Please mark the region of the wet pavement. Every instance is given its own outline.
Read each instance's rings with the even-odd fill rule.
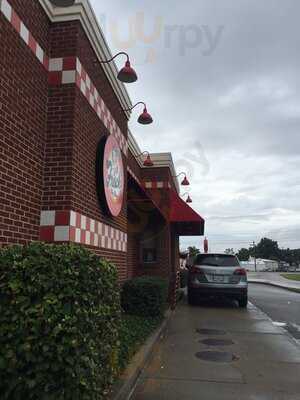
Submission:
[[[295,293],[283,289],[257,284],[249,284],[249,294],[251,301],[261,309],[279,326],[283,327],[296,339],[300,341],[300,293]]]
[[[132,400],[200,400],[300,400],[300,346],[283,329],[273,324],[268,317],[252,305],[246,310],[241,310],[233,303],[229,303],[225,306],[220,304],[209,304],[191,307],[184,303],[178,307],[170,322],[168,330],[165,336],[157,345],[149,364],[143,372],[131,397]]]

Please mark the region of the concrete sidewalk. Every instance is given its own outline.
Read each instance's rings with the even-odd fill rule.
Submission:
[[[248,281],[251,283],[257,283],[266,284],[294,291],[299,291],[300,293],[300,281],[295,281],[287,279],[281,276],[281,273],[271,272],[248,272]]]
[[[233,305],[223,306],[211,305],[191,307],[186,304],[182,304],[178,307],[171,320],[166,336],[159,343],[148,366],[143,372],[131,397],[132,400],[276,400],[300,400],[300,346],[283,330],[273,325],[267,316],[250,304],[249,310],[242,310]],[[228,353],[224,362],[206,361],[197,357],[198,353],[208,351],[208,357],[215,355],[209,352]],[[229,344],[219,342],[217,346],[212,346],[202,341],[208,339],[225,339]],[[202,331],[200,329],[216,329],[216,332]]]

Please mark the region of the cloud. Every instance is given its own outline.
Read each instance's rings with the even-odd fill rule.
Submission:
[[[180,1],[151,2],[151,8],[145,0],[130,0],[125,3],[120,0],[103,3],[91,0],[113,52],[123,50],[120,44],[129,38],[130,29],[135,32],[128,50],[139,74],[139,81],[128,88],[133,101],[146,101],[150,112],[155,118],[154,124],[148,127],[137,126],[135,114],[130,122],[130,127],[142,149],[152,151],[169,151],[173,153],[178,172],[185,169],[191,177],[191,193],[194,208],[206,218],[206,232],[213,250],[223,250],[227,247],[237,248],[267,235],[277,240],[284,246],[294,247],[299,244],[298,239],[300,231],[300,153],[300,84],[299,25],[300,3],[293,0],[271,0],[264,2],[257,0],[228,0],[224,3],[217,0],[192,0],[188,3]],[[201,245],[202,238],[182,238],[182,247],[190,244]],[[217,39],[211,53],[204,55],[210,36]],[[142,28],[142,33],[136,34],[136,20],[138,14]],[[111,32],[113,23],[121,40],[116,41]],[[166,43],[166,35],[173,29],[171,40]],[[118,60],[121,66],[124,60]],[[217,38],[218,28],[221,33]]]
[[[270,219],[270,214],[268,213],[264,213],[266,214],[258,214],[240,215],[226,216],[228,215],[220,216],[210,216],[209,219],[211,221],[226,221],[235,223],[238,222],[261,222],[264,220],[266,221]]]

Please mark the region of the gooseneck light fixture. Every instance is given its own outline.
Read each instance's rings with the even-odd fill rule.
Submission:
[[[190,182],[188,181],[186,173],[182,172],[176,176],[172,177],[175,178],[177,178],[182,175],[184,175],[184,178],[182,182],[181,183],[182,186],[189,186],[190,184]]]
[[[188,195],[187,200],[186,198],[186,203],[192,203],[193,202],[188,192],[187,192],[182,195],[180,196],[185,197],[183,196]]]
[[[124,83],[131,83],[136,82],[138,78],[136,73],[134,69],[131,66],[130,60],[128,54],[124,52],[119,52],[109,60],[101,61],[100,64],[104,64],[109,63],[114,60],[114,59],[120,55],[125,55],[127,58],[127,60],[124,67],[119,71],[117,78]]]
[[[147,154],[147,156],[143,163],[144,166],[147,167],[152,167],[154,164],[152,160],[149,152],[147,151],[142,152],[141,154],[137,155],[137,158],[142,156],[143,155]]]
[[[74,5],[75,1],[76,0],[50,0],[50,1],[54,6],[59,7],[69,7],[73,5]]]
[[[138,123],[139,123],[143,125],[147,125],[152,123],[153,121],[153,119],[149,113],[148,113],[146,104],[143,102],[138,102],[132,107],[128,109],[123,109],[123,111],[130,111],[132,110],[137,106],[141,104],[144,105],[144,109],[142,115],[141,113],[138,119]]]

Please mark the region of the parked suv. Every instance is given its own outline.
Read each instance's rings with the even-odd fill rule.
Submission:
[[[188,279],[188,300],[189,304],[194,304],[198,298],[207,299],[211,297],[225,297],[237,300],[240,307],[247,308],[248,298],[248,290],[247,273],[245,269],[241,267],[239,261],[235,255],[218,254],[212,253],[214,254],[200,254],[196,256],[189,268]]]

